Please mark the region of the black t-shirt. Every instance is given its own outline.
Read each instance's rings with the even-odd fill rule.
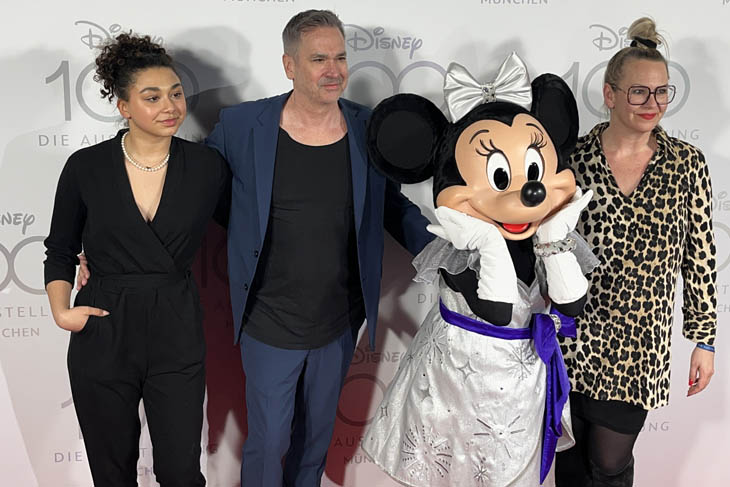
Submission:
[[[327,345],[350,327],[360,327],[365,316],[359,273],[352,195],[352,180],[347,136],[332,144],[323,146],[309,146],[296,142],[281,128],[278,138],[270,216],[264,245],[243,321],[244,331],[257,340],[276,347],[290,349],[311,349]]]

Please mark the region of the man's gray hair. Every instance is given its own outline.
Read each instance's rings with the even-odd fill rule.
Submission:
[[[327,10],[316,10],[312,9],[301,12],[297,14],[289,20],[282,33],[284,53],[291,56],[295,55],[303,33],[321,27],[333,27],[338,29],[344,37],[345,36],[343,24],[334,12]]]

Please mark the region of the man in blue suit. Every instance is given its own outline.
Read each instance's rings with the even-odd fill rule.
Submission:
[[[381,277],[384,228],[415,256],[433,237],[424,229],[428,222],[410,202],[367,161],[366,126],[371,110],[341,97],[348,79],[343,25],[333,12],[310,10],[295,15],[283,30],[284,69],[294,88],[289,93],[224,109],[217,125],[206,141],[226,158],[233,172],[232,205],[228,230],[229,273],[236,341],[240,343],[246,382],[248,436],[243,449],[241,481],[243,487],[318,486],[325,467],[325,459],[333,431],[339,394],[353,355],[357,333],[366,318],[370,344],[374,345]]]

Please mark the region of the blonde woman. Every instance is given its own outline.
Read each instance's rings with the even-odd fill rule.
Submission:
[[[607,65],[603,89],[604,101],[610,112],[609,122],[599,124],[580,140],[570,160],[579,187],[595,192],[577,227],[601,262],[591,275],[588,299],[583,313],[577,320],[577,340],[565,339],[562,347],[572,383],[571,408],[577,446],[557,456],[557,486],[633,486],[634,463],[632,449],[649,410],[669,404],[670,342],[677,277],[681,271],[684,280],[683,335],[697,344],[690,359],[688,396],[706,388],[714,371],[714,344],[716,325],[715,249],[711,213],[711,184],[707,165],[701,152],[690,144],[669,136],[659,124],[676,92],[668,77],[667,61],[658,49],[663,42],[652,19],[640,18],[627,31],[632,44],[616,53]]]

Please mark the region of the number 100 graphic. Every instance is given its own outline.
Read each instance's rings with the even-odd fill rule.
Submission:
[[[85,98],[83,87],[88,76],[95,70],[96,66],[94,61],[83,68],[79,74],[74,85],[74,93],[79,106],[90,118],[103,122],[115,122],[120,118],[116,115],[107,115],[94,111]],[[58,81],[62,84],[63,92],[64,120],[67,121],[72,121],[72,114],[71,110],[72,96],[71,90],[72,86],[70,63],[68,60],[62,60],[56,71],[45,78],[45,83],[50,84]],[[175,71],[182,76],[183,74],[189,81],[187,98],[199,92],[199,84],[192,70],[180,63],[174,62]],[[191,112],[195,109],[197,98],[193,98],[187,109]]]

